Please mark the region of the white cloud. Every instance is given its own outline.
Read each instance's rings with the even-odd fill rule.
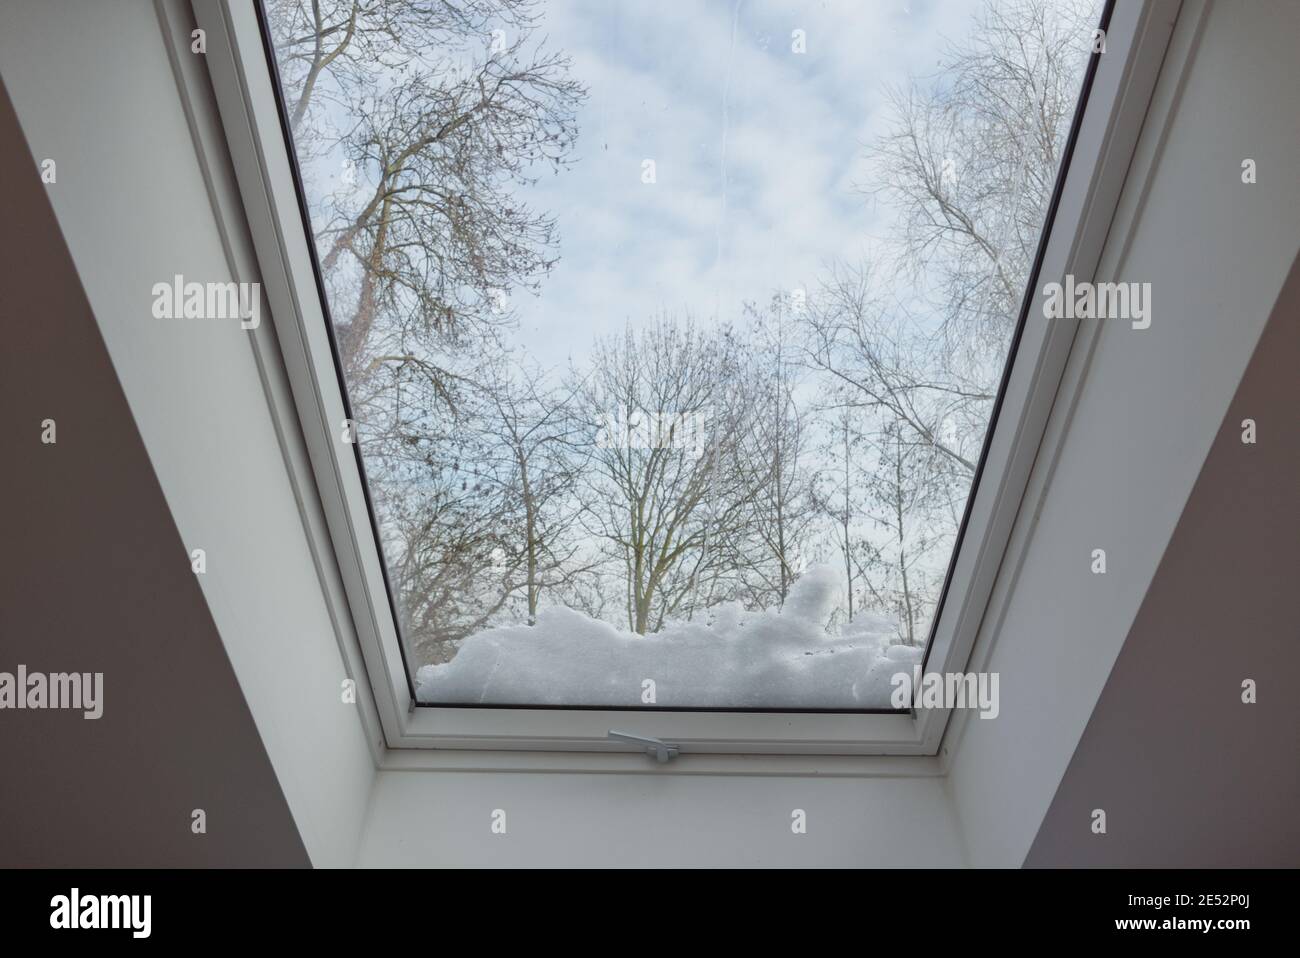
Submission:
[[[734,6],[720,3],[613,4],[578,0],[548,2],[543,27],[551,45],[573,56],[575,74],[591,91],[581,114],[576,166],[527,190],[529,204],[556,215],[561,230],[561,259],[537,298],[519,299],[519,344],[545,365],[562,365],[569,356],[582,357],[595,334],[607,333],[666,309],[736,320],[744,300],[763,300],[775,289],[810,284],[831,258],[860,255],[870,237],[886,227],[868,198],[860,193],[862,148],[879,128],[884,85],[933,69],[944,41],[967,27],[976,0],[949,2],[741,2],[732,35]],[[806,31],[807,54],[792,53],[789,40],[793,29]],[[648,186],[640,181],[643,159],[655,160],[657,183]]]

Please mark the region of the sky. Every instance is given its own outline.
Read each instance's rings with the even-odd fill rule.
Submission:
[[[578,115],[579,136],[572,167],[521,191],[531,206],[557,217],[561,259],[536,295],[515,291],[509,302],[520,322],[514,341],[543,368],[559,368],[585,355],[593,340],[667,311],[705,321],[738,319],[744,302],[765,302],[775,290],[811,289],[831,259],[858,259],[889,222],[870,196],[863,151],[887,120],[882,98],[888,86],[936,69],[945,40],[959,39],[969,28],[979,0],[829,0],[822,2],[779,0],[619,3],[602,0],[549,0],[540,29],[551,45],[573,57],[573,74],[590,92]],[[646,160],[654,162],[655,183],[642,182]],[[794,52],[795,30],[803,31],[805,52]]]
[[[579,132],[570,167],[557,174],[539,168],[538,181],[515,190],[532,209],[557,219],[560,259],[536,293],[516,288],[506,302],[519,324],[507,338],[532,363],[557,371],[583,359],[596,337],[609,335],[666,311],[703,321],[739,319],[745,302],[765,303],[776,290],[813,289],[832,260],[856,261],[889,232],[889,212],[874,201],[864,150],[888,124],[886,89],[936,71],[944,47],[968,35],[982,0],[543,0],[535,38],[572,58],[572,74],[589,92],[576,117]],[[310,191],[322,193],[350,185],[358,205],[368,200],[373,186],[328,154],[306,165]],[[340,131],[352,120],[328,103],[318,121]],[[642,182],[646,161],[654,162],[655,183]]]

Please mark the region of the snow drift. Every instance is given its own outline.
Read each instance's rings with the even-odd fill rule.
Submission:
[[[816,566],[797,580],[781,612],[746,612],[737,602],[713,608],[708,622],[673,622],[654,635],[638,635],[561,606],[542,609],[535,626],[517,625],[490,629],[467,638],[451,662],[421,667],[416,674],[419,702],[445,704],[642,706],[643,681],[653,680],[657,707],[794,708],[890,708],[890,678],[897,672],[911,672],[923,649],[895,644],[894,622],[867,612],[834,635],[824,628],[839,594],[838,575],[828,566]]]

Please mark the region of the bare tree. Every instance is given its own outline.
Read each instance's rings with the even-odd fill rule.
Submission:
[[[750,393],[746,403],[753,409],[737,447],[737,468],[749,476],[741,487],[750,495],[742,511],[747,517],[740,534],[730,539],[730,560],[742,573],[746,605],[752,608],[781,607],[803,566],[815,514],[812,477],[809,464],[810,418],[796,394],[802,385],[794,358],[796,350],[785,341],[792,315],[798,308],[785,293],[774,296],[765,311],[749,306],[750,324],[745,331],[748,347],[744,386]]]
[[[639,633],[658,630],[666,618],[686,611],[700,583],[715,568],[721,553],[707,547],[711,541],[722,543],[744,516],[743,503],[749,500],[748,478],[734,468],[737,444],[751,414],[738,387],[742,365],[740,346],[729,327],[704,333],[690,321],[662,316],[640,331],[598,343],[582,393],[592,435],[596,438],[586,517],[589,532],[605,543],[610,557],[622,565],[626,590],[625,603],[628,627]]]
[[[881,301],[869,268],[838,266],[809,301],[803,326],[806,336],[802,362],[828,378],[832,401],[823,401],[823,407],[864,409],[900,425],[913,441],[924,443],[945,458],[947,467],[967,482],[973,475],[989,406],[996,395],[991,386],[980,384],[967,370],[952,362],[945,342],[914,322],[901,308],[891,309]]]
[[[888,268],[841,265],[832,270],[810,310],[808,361],[839,384],[842,401],[876,408],[943,456],[959,476],[970,477],[1020,305],[1060,160],[1064,136],[1078,96],[1080,65],[1092,44],[1091,1],[1060,3],[1044,0],[1015,0],[986,5],[971,36],[947,51],[937,76],[919,79],[891,94],[893,122],[867,153],[874,193],[897,217],[893,246],[885,250]],[[908,288],[930,290],[924,313],[940,316],[939,326],[909,314],[884,279],[907,278]]]
[[[939,543],[952,540],[969,490],[1061,157],[1065,134],[1077,100],[1082,63],[1092,47],[1096,5],[1091,1],[1009,0],[985,5],[971,35],[946,51],[936,75],[915,78],[890,94],[892,121],[867,152],[873,194],[894,217],[891,237],[870,264],[834,266],[811,300],[804,325],[804,362],[829,385],[820,403],[829,462],[842,451],[845,463],[822,473],[819,503],[833,525],[837,550],[845,564],[851,614],[855,581],[873,604],[898,616],[903,640],[914,643],[942,582]],[[849,454],[874,461],[854,478]],[[870,525],[871,534],[854,533],[855,522]]]
[[[923,630],[933,609],[941,579],[941,567],[933,564],[940,545],[952,542],[941,515],[936,515],[945,502],[945,486],[939,473],[933,469],[934,450],[924,445],[908,442],[901,424],[894,422],[886,426],[874,443],[875,464],[866,474],[866,504],[863,517],[872,523],[875,535],[867,536],[852,556],[875,607],[894,616],[899,624],[899,638],[909,646],[924,642]]]
[[[859,484],[858,451],[862,444],[858,431],[854,426],[852,410],[841,408],[835,420],[822,423],[827,427],[822,451],[823,467],[815,473],[812,497],[814,507],[821,515],[827,526],[828,537],[833,544],[833,558],[843,571],[845,591],[844,622],[852,622],[854,617],[856,584],[861,574],[860,562],[855,561],[855,550],[860,546],[855,521],[859,511]],[[829,561],[832,555],[823,555]]]
[[[521,591],[528,625],[535,624],[543,593],[572,596],[579,581],[594,571],[597,563],[584,549],[576,534],[581,505],[576,486],[590,453],[581,422],[575,415],[573,390],[545,389],[539,370],[500,371],[485,388],[492,415],[482,423],[491,432],[484,436],[504,498],[517,501],[518,523],[502,531],[504,545],[501,560],[517,573],[506,584],[508,591]]]
[[[354,108],[358,103],[353,98],[358,92],[373,90],[381,75],[400,77],[420,68],[456,68],[470,45],[500,29],[502,35],[529,33],[537,26],[536,0],[268,0],[266,8],[283,85],[290,96],[288,106],[292,131],[298,140],[320,122],[321,106],[332,103]]]
[[[569,59],[545,47],[536,0],[267,0],[267,9],[294,142],[317,200],[312,217],[339,348],[407,638],[426,660],[446,660],[459,640],[499,618],[519,599],[532,617],[543,590],[559,583],[563,564],[551,473],[562,457],[550,454],[559,442],[543,393],[510,392],[494,367],[501,331],[514,321],[506,301],[511,290],[534,289],[558,256],[554,221],[518,197],[543,172],[565,167],[576,135],[575,111],[586,92],[569,75]],[[539,408],[543,422],[535,431],[525,419]]]
[[[553,218],[530,209],[516,194],[543,170],[566,166],[576,134],[574,110],[586,93],[569,75],[568,57],[547,51],[535,35],[538,17],[533,0],[334,0],[277,0],[272,5],[280,61],[296,130],[326,140],[321,151],[347,163],[358,181],[336,190],[314,224],[334,310],[341,357],[350,382],[372,374],[378,364],[409,361],[371,342],[397,330],[421,334],[409,339],[429,376],[442,374],[445,351],[491,341],[491,330],[510,319],[502,304],[512,288],[534,288],[555,260],[557,240]],[[332,136],[322,133],[328,112],[321,109],[319,125],[307,127],[316,103],[337,103],[351,125]]]
[[[936,76],[917,80],[890,93],[893,123],[868,151],[874,193],[899,215],[894,268],[936,290],[951,350],[967,361],[971,349],[1003,354],[1025,291],[1025,284],[1061,159],[1066,131],[1079,97],[1081,65],[1091,49],[1097,6],[1092,0],[1003,0],[984,5],[970,36],[947,50]],[[996,361],[983,373],[996,377]]]
[[[383,415],[373,415],[360,424],[359,431],[391,584],[403,615],[404,635],[409,647],[424,661],[444,661],[453,655],[458,641],[487,625],[505,608],[511,593],[508,580],[516,572],[499,561],[509,543],[503,531],[518,525],[517,504],[504,494],[492,445],[483,440],[488,431],[478,425],[491,409],[472,375],[458,381],[452,393],[439,393],[415,363],[388,365],[370,384],[376,395],[362,398],[382,407]]]

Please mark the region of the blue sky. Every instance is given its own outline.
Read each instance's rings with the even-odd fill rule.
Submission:
[[[887,215],[860,191],[867,183],[861,154],[883,122],[884,88],[935,68],[945,41],[966,33],[979,0],[875,0],[812,2],[760,0],[612,4],[609,0],[550,0],[541,26],[551,45],[572,55],[574,75],[590,89],[581,113],[575,166],[524,191],[529,204],[558,218],[561,260],[536,297],[517,292],[510,301],[521,322],[515,340],[533,360],[552,368],[583,357],[593,339],[664,311],[689,311],[699,319],[737,318],[744,301],[765,301],[775,289],[811,288],[829,259],[859,257],[888,227]],[[657,183],[642,183],[643,160],[655,161]],[[806,53],[792,52],[794,30],[805,31]]]

